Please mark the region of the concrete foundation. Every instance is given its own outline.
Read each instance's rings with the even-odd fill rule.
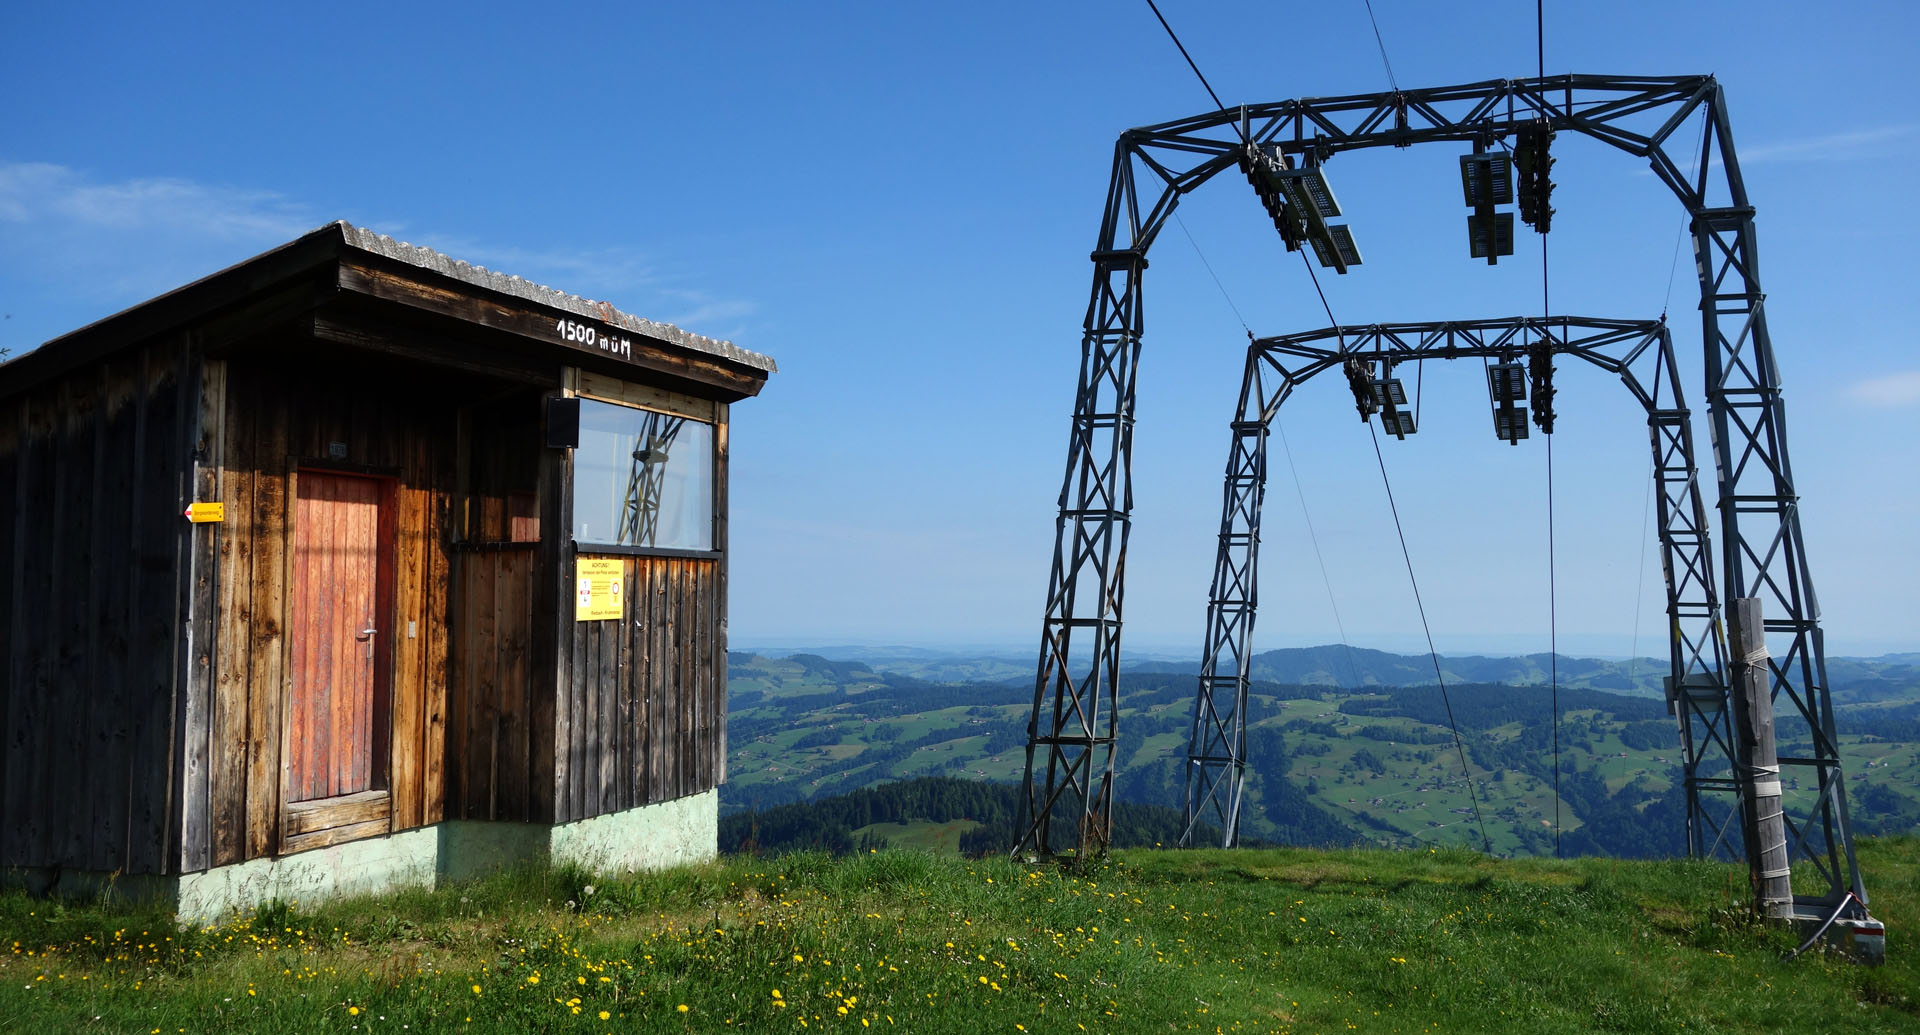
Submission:
[[[710,860],[717,855],[718,790],[553,827],[516,823],[458,820],[275,858],[258,859],[178,876],[123,878],[84,873],[10,873],[8,883],[70,897],[114,896],[168,901],[182,923],[214,923],[233,913],[273,900],[308,903],[326,898],[375,893],[407,886],[439,886],[521,864],[576,864],[603,874],[658,869]]]
[[[1827,921],[1827,916],[1801,912],[1789,918],[1797,936],[1804,939],[1818,937],[1825,945],[1842,953],[1859,963],[1871,966],[1884,965],[1886,930],[1883,922],[1868,915],[1838,919],[1821,929]]]

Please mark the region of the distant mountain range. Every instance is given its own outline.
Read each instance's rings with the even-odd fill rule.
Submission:
[[[1363,648],[1328,645],[1315,647],[1278,649],[1253,656],[1249,676],[1279,683],[1347,688],[1432,685],[1438,680],[1431,655],[1405,655]],[[1559,655],[1556,675],[1561,686],[1640,696],[1663,696],[1662,683],[1668,663],[1649,657],[1624,661],[1577,658]],[[1511,657],[1465,656],[1439,656],[1440,671],[1446,681],[1539,686],[1548,684],[1554,673],[1553,656],[1544,653]],[[1144,663],[1133,670],[1198,675],[1199,664]]]
[[[1434,685],[1436,681],[1433,659],[1423,654],[1410,655],[1335,644],[1304,648],[1281,648],[1253,656],[1250,678],[1286,684],[1348,688]],[[877,671],[937,682],[1030,684],[1034,676],[1035,657],[987,649],[984,653],[911,647],[831,646],[810,648],[804,652],[864,664]],[[1920,651],[1866,658],[1828,658],[1828,675],[1838,702],[1855,704],[1920,698]],[[1557,655],[1558,685],[1661,699],[1669,662],[1659,658],[1599,659]],[[1555,675],[1552,655],[1542,653],[1516,656],[1440,655],[1439,662],[1445,681],[1539,686],[1549,684]],[[1200,663],[1169,660],[1162,655],[1122,662],[1126,672],[1197,676]],[[800,649],[755,647],[748,652],[782,657]]]

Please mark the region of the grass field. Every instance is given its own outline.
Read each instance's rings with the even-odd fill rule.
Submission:
[[[1907,947],[1920,919],[1920,839],[1908,837],[1860,845],[1876,912],[1891,928],[1888,966],[1872,969],[1814,953],[1786,963],[1787,933],[1749,921],[1739,904],[1742,875],[1715,864],[1489,859],[1462,851],[1136,851],[1081,874],[893,850],[839,861],[817,856],[743,858],[642,876],[598,877],[579,871],[520,871],[469,884],[316,907],[276,906],[217,927],[181,931],[155,913],[0,896],[0,1029],[27,1032],[656,1032],[763,1031],[1056,1032],[1235,1031],[1290,1032],[1904,1032],[1920,1030],[1920,959]]]

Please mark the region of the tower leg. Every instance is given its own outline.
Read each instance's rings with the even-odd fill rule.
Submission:
[[[1096,252],[1096,271],[1083,348],[1028,737],[1023,803],[1012,854],[1033,860],[1070,851],[1080,860],[1104,855],[1110,845],[1125,555],[1131,509],[1130,459],[1135,400],[1135,371],[1140,352],[1140,277],[1147,263],[1141,252]]]
[[[1725,599],[1759,598],[1766,617],[1754,637],[1772,649],[1766,660],[1768,691],[1783,742],[1807,742],[1809,751],[1779,757],[1789,857],[1810,860],[1826,885],[1824,892],[1797,900],[1801,914],[1833,912],[1843,919],[1867,919],[1867,897],[1854,853],[1817,601],[1806,558],[1789,455],[1780,375],[1768,330],[1758,265],[1756,228],[1732,145],[1724,98],[1716,87],[1708,114],[1711,146],[1702,150],[1703,164],[1717,158],[1725,173],[1729,205],[1693,209],[1692,233],[1701,298],[1706,383],[1718,483]]]
[[[1241,416],[1232,426],[1232,441],[1226,466],[1220,534],[1207,616],[1205,650],[1197,688],[1189,742],[1182,847],[1191,847],[1202,825],[1217,825],[1221,847],[1235,846],[1244,796],[1246,725],[1251,639],[1257,605],[1257,571],[1260,520],[1266,477],[1267,424],[1256,411],[1250,420],[1245,410],[1258,360],[1250,349]]]
[[[1682,792],[1685,798],[1687,854],[1695,858],[1734,858],[1740,847],[1731,840],[1736,828],[1737,786],[1732,774],[1735,746],[1727,700],[1726,669],[1710,531],[1699,481],[1690,414],[1685,402],[1669,331],[1660,328],[1655,370],[1644,382],[1655,481],[1659,535],[1669,623],[1668,704],[1678,722],[1682,751]]]

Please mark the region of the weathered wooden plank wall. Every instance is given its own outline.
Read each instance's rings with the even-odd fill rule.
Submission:
[[[452,624],[437,628],[421,617],[431,611],[447,612],[450,558],[445,549],[427,549],[419,540],[442,541],[447,496],[433,485],[402,483],[394,488],[395,524],[400,540],[394,551],[394,606],[398,617],[393,644],[421,644],[420,648],[393,651],[393,686],[408,688],[395,702],[418,702],[414,706],[393,708],[391,715],[393,749],[391,787],[418,788],[418,792],[395,796],[392,815],[394,829],[405,829],[439,821],[444,815],[444,748],[446,740],[447,657]],[[445,468],[436,462],[436,443],[421,437],[408,445],[408,467],[421,472]]]
[[[389,379],[338,379],[237,358],[226,369],[225,451],[218,464],[218,489],[228,516],[218,528],[221,576],[211,698],[204,734],[209,767],[204,823],[190,815],[196,799],[189,797],[180,862],[189,871],[277,853],[288,848],[283,784],[290,598],[287,547],[291,483],[301,466],[365,473],[393,480],[394,537],[388,738],[372,750],[392,753],[387,779],[393,830],[436,822],[442,817],[446,703],[448,522],[453,476],[453,412],[422,386]],[[326,843],[302,828],[300,846]]]
[[[177,652],[186,532],[184,467],[199,379],[187,341],[176,336],[137,348],[4,401],[0,429],[0,560],[11,588],[0,614],[6,644],[0,658],[6,693],[0,764],[0,864],[149,874],[165,872],[176,809],[172,735],[181,669]]]
[[[218,542],[223,530],[216,524],[200,524],[189,528],[182,656],[183,679],[175,733],[182,787],[180,843],[183,870],[205,869],[218,806],[213,797],[213,723],[215,679],[214,662],[218,647],[216,589],[219,583]],[[194,458],[188,473],[189,501],[219,500],[221,467],[224,463],[226,382],[227,368],[223,360],[202,361],[192,420],[190,456]]]
[[[622,556],[627,589],[623,621],[572,622],[568,676],[560,685],[556,709],[566,720],[557,724],[559,821],[571,821],[705,791],[718,785],[724,774],[724,756],[718,749],[724,727],[725,651],[718,637],[723,604],[717,559],[662,556]]]
[[[538,811],[531,783],[533,743],[530,726],[530,703],[538,693],[531,680],[530,649],[533,634],[531,602],[536,592],[535,544],[474,544],[458,550],[454,558],[454,648],[450,668],[450,757],[449,815],[467,819],[528,820]]]
[[[475,409],[463,419],[463,456],[456,507],[461,512],[462,536],[452,558],[453,632],[449,669],[448,815],[459,818],[522,821],[541,819],[547,796],[535,792],[536,746],[550,755],[551,739],[536,736],[534,705],[544,691],[535,682],[535,609],[544,583],[555,578],[540,540],[540,516],[536,505],[542,469],[538,395],[520,394]]]

